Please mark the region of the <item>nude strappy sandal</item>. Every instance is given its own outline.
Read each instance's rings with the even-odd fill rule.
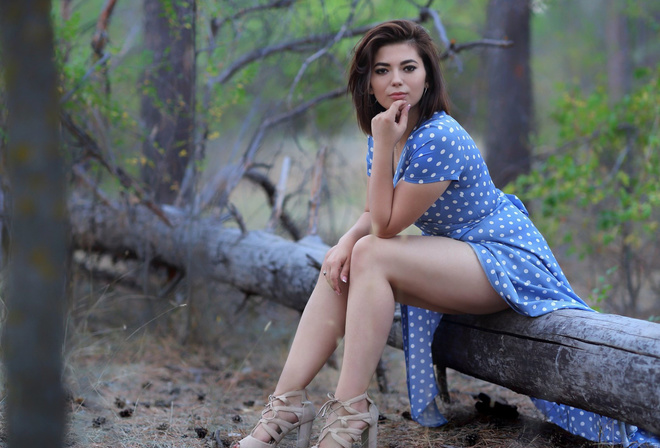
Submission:
[[[378,409],[372,399],[365,392],[364,394],[343,402],[335,398],[333,394],[328,394],[330,400],[325,403],[319,412],[320,415],[327,416],[330,414],[335,414],[336,418],[324,426],[320,435],[317,444],[312,448],[317,448],[321,441],[328,435],[338,444],[345,448],[350,448],[361,438],[362,447],[377,448],[377,426],[379,415]],[[352,404],[361,401],[366,399],[369,405],[367,412],[361,413],[351,407]],[[348,425],[351,422],[361,421],[367,424],[367,427],[363,429],[353,428]],[[336,412],[342,409],[345,411],[347,415],[340,415]]]
[[[271,395],[262,413],[262,417],[249,435],[233,446],[239,448],[272,448],[280,443],[283,438],[292,431],[298,428],[297,448],[308,448],[312,429],[312,425],[316,414],[312,404],[307,398],[305,390],[289,392],[278,396]],[[253,437],[254,431],[260,426],[271,436],[271,442],[264,442]],[[292,423],[278,417],[278,412],[289,412],[294,413],[297,417],[297,422]],[[301,406],[293,406],[288,398],[301,396],[302,403]],[[276,400],[281,401],[285,405],[275,405]],[[275,424],[277,428],[272,427],[270,424]],[[271,415],[267,417],[266,416],[270,411]]]

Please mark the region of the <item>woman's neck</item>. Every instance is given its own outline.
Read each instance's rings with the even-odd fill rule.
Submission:
[[[419,108],[417,104],[415,107],[411,108],[408,114],[408,118],[407,127],[400,141],[398,142],[397,147],[401,147],[405,146],[406,141],[416,126],[419,119]]]

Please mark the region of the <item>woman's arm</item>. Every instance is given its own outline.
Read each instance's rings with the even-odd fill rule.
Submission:
[[[420,184],[401,182],[394,189],[392,171],[392,159],[396,144],[407,130],[408,113],[409,107],[401,102],[395,102],[388,110],[376,116],[372,121],[372,127],[374,143],[371,173],[368,185],[368,204],[371,215],[371,222],[374,234],[382,238],[391,238],[415,222],[444,192],[451,181],[444,181]]]
[[[370,206],[380,212],[377,218],[372,211],[372,219],[373,233],[380,238],[390,238],[395,236],[418,220],[444,192],[451,181],[445,181],[422,184],[416,184],[400,181],[394,189],[392,185],[392,177],[390,176],[388,187],[372,188],[370,196],[374,198],[370,202]],[[372,167],[372,181],[373,183],[374,172]]]

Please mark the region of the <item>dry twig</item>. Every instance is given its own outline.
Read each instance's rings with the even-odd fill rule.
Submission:
[[[132,190],[139,201],[156,215],[168,226],[172,228],[172,224],[160,207],[147,197],[150,195],[142,188],[140,184],[121,168],[113,165],[105,159],[96,141],[86,132],[77,125],[69,114],[61,112],[61,121],[64,126],[78,142],[80,146],[84,149],[85,155],[96,160],[112,175],[119,181],[122,186],[128,190]]]

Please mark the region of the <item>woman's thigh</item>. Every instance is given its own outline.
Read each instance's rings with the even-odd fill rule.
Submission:
[[[446,313],[456,313],[485,314],[504,310],[509,306],[493,288],[488,280],[478,259],[471,246],[464,242],[445,237],[427,236],[399,236],[388,239],[367,236],[356,244],[352,257],[351,278],[363,272],[368,275],[382,274],[392,287],[397,302]]]

